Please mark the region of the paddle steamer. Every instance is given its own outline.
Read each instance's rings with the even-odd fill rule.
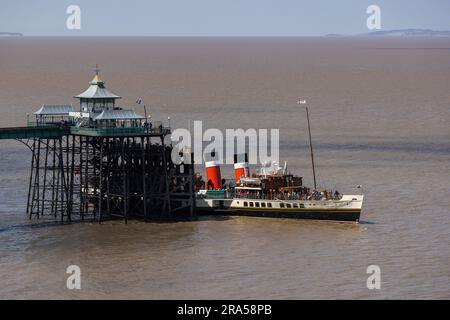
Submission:
[[[208,214],[221,214],[285,218],[310,219],[359,222],[364,197],[361,192],[353,194],[341,194],[336,190],[321,190],[317,188],[308,108],[306,106],[306,113],[308,121],[308,128],[314,185],[314,189],[303,186],[303,179],[288,172],[286,163],[282,168],[276,163],[265,164],[258,170],[250,175],[248,162],[245,156],[243,162],[237,162],[237,156],[235,156],[234,170],[235,174],[235,181],[227,184],[226,180],[222,180],[219,163],[215,161],[205,162],[207,180],[205,184],[199,176],[197,185],[196,206],[198,212]],[[298,101],[303,105],[306,101]]]

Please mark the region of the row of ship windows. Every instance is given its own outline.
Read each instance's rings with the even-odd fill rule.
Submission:
[[[269,203],[261,202],[250,202],[244,201],[243,205],[245,206],[243,207],[253,207],[272,208],[272,203],[268,202]],[[290,203],[280,203],[280,208],[304,208],[304,204],[299,204],[295,203],[291,205]]]

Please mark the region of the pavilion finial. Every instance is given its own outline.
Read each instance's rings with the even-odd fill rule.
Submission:
[[[90,84],[92,84],[102,86],[104,85],[104,81],[102,80],[101,79],[99,75],[100,70],[98,66],[98,64],[96,64],[95,69],[95,74],[93,78],[90,82]]]

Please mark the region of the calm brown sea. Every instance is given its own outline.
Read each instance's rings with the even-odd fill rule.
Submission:
[[[44,104],[77,103],[72,97],[86,89],[97,62],[110,90],[123,96],[122,106],[133,106],[136,99],[141,96],[155,120],[170,117],[174,127],[188,127],[188,120],[202,120],[205,128],[280,128],[280,159],[287,160],[290,170],[303,175],[307,184],[312,181],[307,145],[305,113],[295,102],[300,98],[307,98],[310,109],[319,185],[350,192],[355,185],[362,185],[366,197],[360,225],[320,222],[254,218],[204,219],[191,222],[167,223],[116,222],[75,224],[63,226],[29,221],[25,215],[25,209],[30,152],[17,141],[0,141],[0,298],[170,298],[209,299],[213,298],[334,299],[450,298],[450,39],[350,38],[30,38],[0,38],[0,127],[23,125],[27,115]],[[66,266],[78,264],[82,271],[82,290],[66,290]],[[366,268],[373,263],[381,267],[381,290],[368,290]]]

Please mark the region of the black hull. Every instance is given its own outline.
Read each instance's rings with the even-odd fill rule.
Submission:
[[[229,210],[219,209],[215,210],[210,208],[201,208],[197,207],[197,213],[200,215],[220,215],[243,216],[263,217],[278,218],[299,219],[318,220],[339,221],[358,222],[360,217],[360,210],[338,212],[340,211],[279,211],[245,210]]]

